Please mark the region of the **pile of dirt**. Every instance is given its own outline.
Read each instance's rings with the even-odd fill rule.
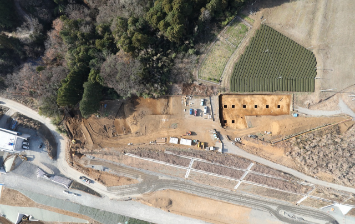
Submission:
[[[254,174],[248,174],[245,180],[254,182],[255,183],[266,185],[274,188],[291,192],[303,194],[308,192],[308,191],[312,189],[311,187],[298,184],[290,182],[284,181],[278,179],[270,178],[267,177]]]
[[[318,176],[321,179],[326,179],[324,174],[330,175],[337,182],[350,187],[354,186],[355,182],[355,166],[352,165],[355,163],[355,153],[353,149],[355,146],[355,127],[350,128],[346,133],[341,134],[341,129],[338,125],[333,127],[324,129],[295,138],[289,141],[286,155],[294,160],[303,170],[306,174]]]
[[[202,85],[184,83],[182,89],[182,94],[185,95],[204,96],[208,96],[217,95],[219,91],[217,86],[208,86],[201,84]]]
[[[0,117],[4,114],[10,109],[7,107],[0,106]]]
[[[21,114],[17,112],[12,116],[18,123],[18,125],[22,126],[26,128],[37,130],[41,127],[42,123],[38,121]]]
[[[171,151],[176,154],[194,157],[206,160],[214,163],[223,164],[223,165],[241,169],[246,169],[251,163],[251,161],[234,155],[217,153],[213,152],[196,150],[183,150],[169,149],[169,151]]]
[[[229,168],[221,166],[211,164],[197,161],[195,161],[193,165],[194,170],[195,169],[202,170],[208,172],[214,173],[225,176],[228,176],[236,179],[240,179],[242,176],[244,172]]]
[[[137,147],[139,148],[128,150],[125,151],[125,152],[134,154],[138,156],[147,158],[154,159],[176,165],[185,166],[185,167],[189,165],[190,161],[190,159],[183,158],[175,155],[164,153],[163,151],[150,149],[147,150],[146,148],[141,148]]]

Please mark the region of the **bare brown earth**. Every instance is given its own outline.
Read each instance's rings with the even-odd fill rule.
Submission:
[[[34,207],[47,210],[65,215],[66,215],[82,219],[90,221],[88,222],[90,223],[99,224],[98,222],[86,216],[63,210],[39,204],[33,201],[29,198],[19,192],[18,191],[3,187],[2,190],[1,197],[1,201],[0,199],[1,204],[13,206],[30,207]]]
[[[251,209],[227,203],[206,198],[200,197],[190,194],[177,191],[169,190],[165,190],[163,191],[159,191],[152,194],[145,195],[141,198],[137,200],[151,206],[155,207],[177,214],[194,218],[203,220],[210,223],[223,224],[223,223],[230,224],[234,223],[237,224],[247,224],[251,223],[249,219]]]
[[[222,126],[229,127],[235,129],[242,129],[247,128],[247,124],[244,116],[267,115],[285,115],[290,113],[290,105],[291,95],[220,95],[220,112],[222,116],[220,118]]]
[[[191,139],[196,139],[209,145],[214,145],[214,141],[207,130],[219,127],[218,123],[213,121],[206,116],[193,116],[189,115],[189,106],[186,107],[181,96],[174,96],[155,99],[136,98],[124,101],[120,107],[113,107],[118,110],[115,112],[111,111],[111,115],[105,117],[107,112],[103,112],[99,117],[93,116],[87,119],[84,119],[77,115],[72,118],[66,118],[66,124],[70,136],[78,141],[74,148],[96,149],[110,147],[114,148],[125,146],[129,143],[136,145],[147,143],[154,141],[159,138],[178,137],[185,135],[187,131],[193,131],[195,135],[184,137]],[[107,107],[111,106],[110,102],[106,102]]]

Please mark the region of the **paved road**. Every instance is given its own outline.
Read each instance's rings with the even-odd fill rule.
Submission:
[[[135,186],[133,185],[127,187],[123,187],[119,192],[107,191],[107,188],[100,184],[95,182],[91,187],[98,192],[111,198],[118,198],[122,197],[122,193],[129,194],[138,194],[155,191],[163,189],[172,189],[181,190],[202,196],[213,198],[239,204],[243,204],[252,208],[259,206],[258,208],[271,212],[273,215],[281,220],[286,220],[290,223],[300,223],[286,218],[277,213],[279,208],[299,215],[310,216],[335,223],[337,223],[332,217],[321,211],[309,208],[300,208],[279,203],[244,196],[232,193],[228,191],[217,188],[210,188],[206,186],[194,184],[190,182],[185,182],[170,180],[164,180],[154,178],[150,179],[149,178]],[[37,120],[45,124],[49,128],[56,138],[58,142],[58,154],[57,165],[60,171],[67,176],[78,181],[81,174],[69,166],[65,159],[66,143],[65,138],[55,131],[55,127],[48,118],[41,117],[37,112],[30,109],[23,105],[13,101],[0,97],[0,100],[7,104],[4,105],[27,116]],[[262,163],[270,163],[271,167],[275,166],[284,171],[288,172],[285,168],[279,165],[250,154],[241,155],[246,158],[253,156],[252,160]],[[225,141],[227,147],[231,149],[232,145]],[[245,153],[244,151],[234,146],[234,152],[237,149]],[[291,171],[288,173],[298,172],[288,168]],[[272,208],[273,206],[277,208]]]
[[[296,110],[301,113],[314,116],[331,116],[343,114],[346,114],[354,118],[355,118],[355,113],[344,103],[342,99],[339,99],[338,108],[338,110],[329,111],[319,110],[311,110],[306,108],[300,107],[296,107]]]

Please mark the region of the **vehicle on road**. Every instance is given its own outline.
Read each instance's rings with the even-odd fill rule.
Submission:
[[[90,179],[84,176],[80,176],[80,179],[85,183],[90,184],[94,182]]]
[[[205,106],[204,109],[204,114],[206,115],[208,110],[207,106]]]
[[[29,146],[25,145],[24,146],[23,144],[22,149],[29,149]]]
[[[69,194],[67,195],[71,194],[71,192],[67,190],[63,190],[64,195],[65,194]]]
[[[39,149],[43,147],[43,143],[40,143],[39,148],[38,146]]]
[[[74,193],[72,194],[75,196],[80,196],[80,194]]]

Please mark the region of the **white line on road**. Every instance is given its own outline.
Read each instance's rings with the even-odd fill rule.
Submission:
[[[255,163],[251,163],[248,167],[244,174],[243,175],[240,179],[236,186],[235,185],[234,190],[238,190],[237,189],[240,185],[243,180],[247,175],[250,171],[250,170],[254,164]]]
[[[188,178],[193,164],[195,159],[191,159],[189,166],[189,167],[186,172],[185,177],[186,180]]]

